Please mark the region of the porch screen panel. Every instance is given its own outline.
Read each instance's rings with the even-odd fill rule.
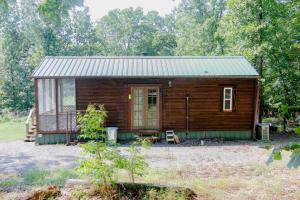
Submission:
[[[75,84],[75,80],[73,79],[61,79],[59,80],[58,81],[58,108],[59,114],[58,112],[59,122],[59,130],[63,130],[66,131],[68,126],[68,130],[76,131],[76,99]]]
[[[47,131],[51,132],[56,130],[56,99],[55,84],[55,80],[53,79],[39,79],[38,82],[38,97],[39,123],[39,127],[40,131]]]

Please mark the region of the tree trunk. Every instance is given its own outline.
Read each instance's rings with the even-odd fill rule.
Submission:
[[[264,88],[263,87],[263,83],[261,83],[260,88],[260,97],[259,114],[259,123],[263,122],[262,121],[263,113],[263,107],[264,103],[263,96],[263,92]],[[263,5],[262,0],[258,0],[259,12],[259,25],[261,25],[263,21]],[[260,55],[259,58],[259,68],[260,78],[263,79],[263,55]],[[263,34],[261,28],[259,31],[259,46],[261,47],[263,40]]]

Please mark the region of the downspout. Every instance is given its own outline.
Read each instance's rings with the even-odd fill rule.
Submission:
[[[189,97],[187,94],[186,99],[186,134],[188,134],[189,130]]]

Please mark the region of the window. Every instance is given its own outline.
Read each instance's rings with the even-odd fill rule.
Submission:
[[[233,91],[232,87],[226,87],[224,88],[223,101],[223,111],[232,111],[232,95],[233,97],[232,91]]]

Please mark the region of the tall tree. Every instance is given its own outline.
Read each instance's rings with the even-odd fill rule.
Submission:
[[[60,25],[61,24],[63,19],[68,17],[69,15],[69,11],[73,8],[77,6],[83,6],[83,0],[43,0],[39,5],[38,7],[38,11],[42,14],[49,20],[58,25]]]
[[[32,96],[32,86],[28,83],[31,71],[25,64],[26,57],[27,57],[31,48],[31,44],[30,43],[25,36],[24,31],[24,24],[20,23],[21,21],[20,11],[18,5],[16,1],[10,1],[8,5],[8,12],[2,12],[0,16],[0,24],[1,22],[0,33],[1,37],[4,38],[2,44],[1,49],[1,53],[3,57],[2,69],[5,77],[1,86],[1,90],[3,94],[2,103],[5,107],[19,110],[23,110],[31,106],[33,101]]]
[[[224,43],[221,37],[217,35],[217,31],[221,20],[225,10],[225,0],[183,0],[178,7],[175,12],[176,17],[177,33],[177,42],[178,46],[175,52],[179,55],[220,55],[224,54]]]
[[[229,53],[237,55],[238,54],[246,56],[258,70],[261,78],[261,103],[260,112],[262,117],[264,107],[265,108],[279,109],[280,104],[289,106],[296,105],[295,95],[299,89],[298,85],[292,86],[293,84],[297,84],[297,75],[294,73],[299,63],[296,59],[297,56],[289,56],[290,49],[295,41],[293,41],[291,35],[296,33],[293,25],[287,25],[286,22],[292,20],[291,17],[295,11],[292,11],[291,1],[263,0],[251,1],[253,0],[228,0],[227,5],[227,10],[226,14],[222,20],[222,25],[219,31],[223,36],[227,45],[227,49]]]
[[[118,9],[111,11],[98,22],[96,28],[98,37],[105,41],[105,52],[109,55],[144,55],[142,54],[151,55],[173,55],[173,51],[171,49],[176,46],[175,36],[171,29],[163,18],[159,16],[157,12],[152,11],[144,15],[142,8],[130,8],[122,10]]]

